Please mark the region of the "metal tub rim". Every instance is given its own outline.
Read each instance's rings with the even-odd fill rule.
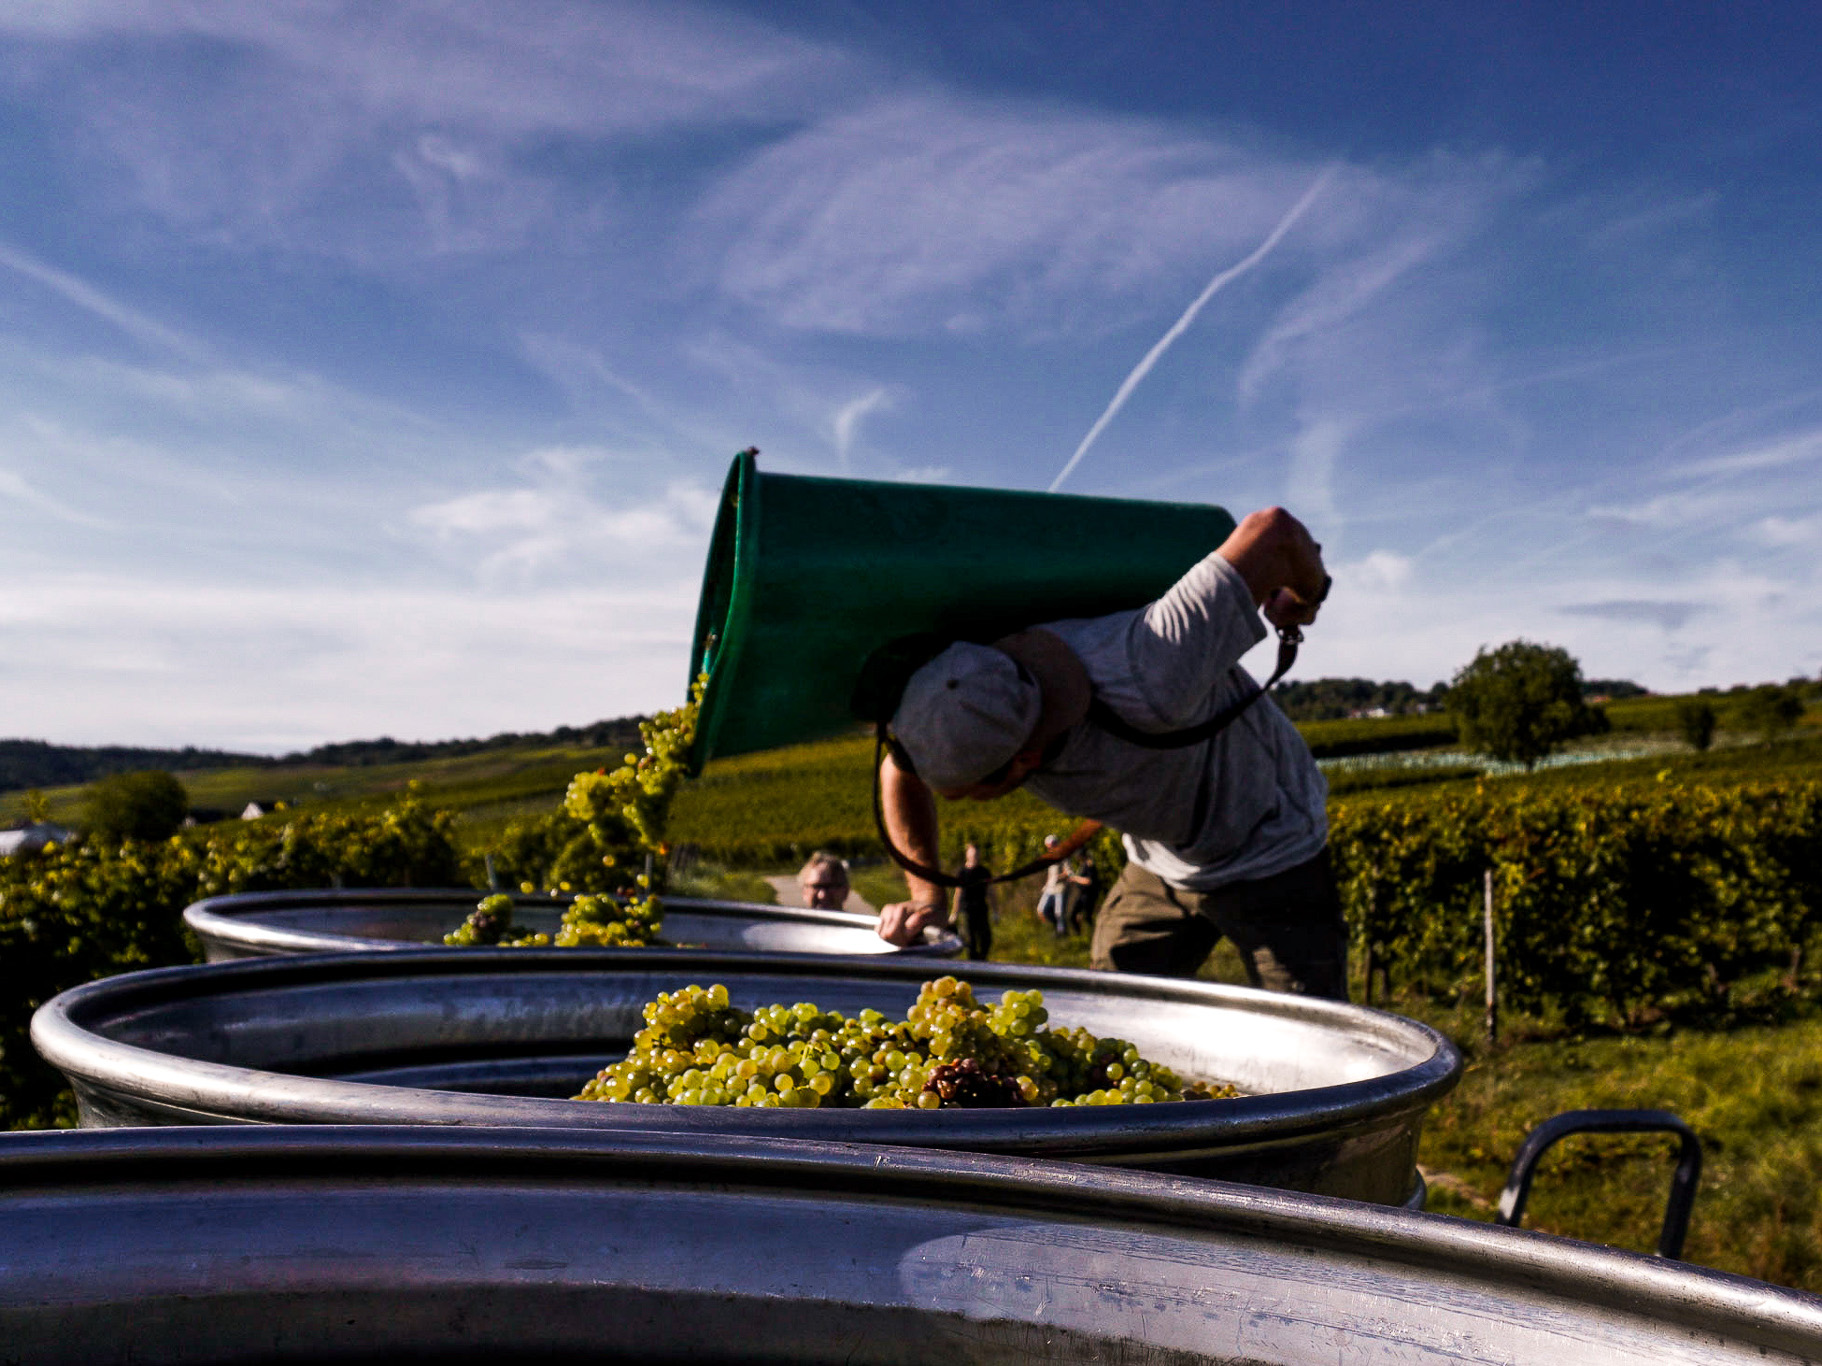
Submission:
[[[413,1126],[288,1126],[267,1128],[137,1129],[9,1134],[0,1140],[0,1198],[92,1180],[141,1188],[160,1180],[343,1177],[403,1172],[612,1184],[673,1182],[742,1191],[781,1188],[862,1195],[1189,1229],[1359,1257],[1420,1272],[1436,1271],[1650,1319],[1687,1334],[1718,1334],[1809,1360],[1822,1344],[1822,1298],[1725,1272],[1531,1231],[1214,1180],[997,1155],[740,1136],[482,1128],[444,1131]]]
[[[398,978],[585,973],[591,969],[658,970],[707,984],[721,971],[812,979],[863,976],[911,982],[930,977],[930,962],[886,957],[855,960],[816,955],[746,954],[668,950],[477,949],[455,954],[440,950],[270,958],[140,971],[82,985],[47,1001],[34,1016],[31,1038],[42,1056],[80,1084],[161,1103],[173,1112],[242,1123],[404,1123],[720,1133],[732,1125],[766,1134],[811,1136],[839,1125],[876,1142],[981,1150],[1008,1148],[1091,1159],[1157,1152],[1192,1154],[1283,1146],[1313,1134],[1357,1131],[1393,1116],[1422,1111],[1456,1084],[1462,1055],[1444,1035],[1418,1022],[1361,1006],[1207,982],[999,964],[970,964],[968,978],[988,988],[1117,988],[1131,998],[1241,1005],[1255,1013],[1369,1029],[1425,1056],[1389,1074],[1330,1085],[1170,1105],[947,1111],[941,1130],[922,1111],[742,1109],[599,1103],[432,1090],[286,1073],[198,1060],[113,1040],[99,1030],[110,1019],[196,997],[198,989],[221,996],[345,981]],[[1209,1124],[1220,1119],[1220,1142],[1209,1145]]]
[[[360,952],[406,952],[447,947],[428,943],[287,929],[258,923],[251,918],[264,911],[358,902],[410,906],[479,899],[495,893],[483,888],[333,888],[234,893],[205,898],[186,907],[182,914],[187,927],[206,943],[213,941],[267,955]],[[787,907],[713,898],[662,896],[663,904],[694,913],[876,932],[876,919],[860,913],[802,907]],[[962,941],[952,931],[930,927],[922,942],[877,955],[883,957],[950,958],[962,952]],[[574,894],[503,892],[518,902],[563,907],[575,899]]]

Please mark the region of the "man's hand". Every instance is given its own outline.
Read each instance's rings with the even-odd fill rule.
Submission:
[[[1256,605],[1273,625],[1281,629],[1313,623],[1328,585],[1318,545],[1303,524],[1282,508],[1275,507],[1249,514],[1220,548],[1221,556],[1241,574],[1250,588]]]
[[[948,911],[943,905],[929,902],[908,901],[886,905],[881,909],[877,928],[880,936],[897,947],[906,947],[916,942],[927,926],[947,924]]]

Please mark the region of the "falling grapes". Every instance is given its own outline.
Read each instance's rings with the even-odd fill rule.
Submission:
[[[639,1103],[814,1108],[920,1109],[1133,1104],[1228,1098],[1239,1094],[1233,1087],[1184,1080],[1167,1067],[1145,1060],[1133,1045],[1114,1038],[1099,1039],[1081,1029],[1050,1029],[1041,991],[1008,991],[992,1006],[977,1002],[969,983],[948,976],[923,984],[916,1002],[900,1022],[870,1008],[851,1018],[807,1003],[763,1006],[750,1013],[731,1006],[726,986],[688,986],[645,1005],[644,1024],[625,1059],[599,1072],[576,1099]]]
[[[580,840],[590,847],[586,858],[603,866],[617,886],[623,879],[614,875],[625,867],[621,895],[579,895],[565,911],[556,935],[519,930],[512,924],[513,898],[501,893],[485,897],[459,928],[443,937],[446,945],[460,947],[641,947],[659,942],[661,903],[645,873],[632,874],[631,849],[660,855],[671,803],[686,771],[706,676],[695,681],[687,704],[640,723],[644,754],[627,754],[620,767],[576,774],[564,796],[563,811],[586,827]],[[521,889],[528,894],[536,890],[529,882]]]

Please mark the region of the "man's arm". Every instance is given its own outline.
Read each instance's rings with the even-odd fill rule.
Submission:
[[[923,780],[899,768],[891,753],[886,754],[881,771],[881,797],[886,832],[896,848],[924,867],[938,868],[939,846],[935,797]],[[944,923],[947,918],[946,897],[942,888],[910,873],[905,874],[911,899],[882,907],[877,932],[890,942],[903,948],[916,940],[927,925]]]
[[[1326,582],[1319,549],[1304,526],[1282,509],[1272,508],[1247,516],[1217,551],[1191,567],[1171,589],[1143,610],[1127,641],[1136,692],[1166,726],[1184,726],[1202,714],[1220,680],[1239,658],[1267,635],[1264,618],[1281,628],[1313,621]]]

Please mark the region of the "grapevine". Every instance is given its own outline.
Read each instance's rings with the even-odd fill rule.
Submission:
[[[1184,1080],[1169,1068],[1142,1058],[1134,1045],[1115,1038],[1098,1039],[1083,1029],[1050,1029],[1041,991],[1007,991],[991,1006],[978,1002],[969,983],[947,976],[925,984],[902,1022],[870,1008],[851,1018],[806,1002],[763,1006],[750,1013],[732,1006],[726,986],[689,986],[648,1003],[628,1056],[600,1072],[576,1099],[613,1102],[806,1108],[918,1109],[1140,1104],[1237,1096],[1233,1087]]]

